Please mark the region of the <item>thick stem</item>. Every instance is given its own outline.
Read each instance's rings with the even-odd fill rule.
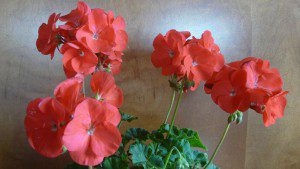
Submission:
[[[168,119],[173,106],[176,94],[176,92],[177,91],[173,90],[172,100],[171,101],[168,111],[167,115],[165,119],[164,124],[166,124]]]
[[[93,169],[93,166],[90,166],[87,168],[92,169]]]
[[[171,123],[171,124],[169,132],[170,134],[170,130],[171,132],[174,125],[175,118],[177,114],[180,102],[181,102],[182,95],[183,93],[183,89],[180,89],[178,98],[175,108]]]
[[[225,129],[222,137],[219,143],[214,151],[214,152],[212,156],[207,164],[208,165],[205,165],[204,169],[205,169],[212,163],[220,148],[223,142],[224,141],[226,136],[228,132],[230,127],[230,123],[228,123]]]

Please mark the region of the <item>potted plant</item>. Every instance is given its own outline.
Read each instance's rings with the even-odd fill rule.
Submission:
[[[99,8],[91,9],[85,2],[78,2],[78,6],[67,15],[53,14],[49,17],[48,22],[41,25],[36,45],[38,50],[45,55],[50,55],[52,60],[56,48],[62,55],[62,61],[66,79],[55,88],[54,97],[36,98],[28,104],[25,120],[26,133],[30,144],[34,150],[47,157],[52,158],[68,152],[75,163],[65,166],[69,169],[74,168],[123,169],[136,168],[165,169],[173,168],[184,169],[188,168],[193,169],[199,168],[210,169],[218,168],[213,161],[232,124],[240,124],[243,119],[243,112],[252,109],[262,115],[265,126],[273,125],[276,119],[283,117],[286,101],[282,78],[276,68],[270,68],[269,61],[254,57],[250,57],[237,61],[226,63],[218,45],[214,41],[211,31],[205,31],[200,38],[193,37],[188,31],[169,30],[165,35],[159,34],[154,38],[153,45],[154,49],[151,56],[151,60],[154,66],[162,69],[162,75],[169,77],[169,84],[173,91],[169,108],[166,112],[166,117],[157,129],[151,132],[141,128],[131,128],[121,135],[119,129],[123,122],[130,122],[138,118],[126,113],[120,109],[123,102],[123,91],[115,84],[114,75],[120,73],[122,62],[122,57],[128,41],[125,22],[122,16],[115,17],[113,11],[105,11]],[[176,127],[174,123],[183,93],[196,91],[202,81],[204,85],[204,92],[211,95],[212,100],[223,110],[228,114],[228,122],[220,141],[210,159],[206,152],[207,148],[202,142],[198,133],[192,129]],[[88,96],[84,91],[89,85],[94,95]],[[58,21],[64,22],[57,27]]]

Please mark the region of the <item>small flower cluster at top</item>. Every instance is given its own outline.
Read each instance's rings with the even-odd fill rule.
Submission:
[[[98,8],[92,9],[84,2],[78,2],[78,6],[68,14],[63,16],[54,13],[50,16],[47,24],[43,23],[39,29],[39,34],[36,45],[39,51],[45,55],[50,55],[52,59],[57,48],[63,56],[62,60],[65,73],[67,79],[59,84],[54,91],[54,97],[38,98],[32,101],[28,105],[25,120],[26,133],[30,144],[37,152],[47,157],[56,157],[68,150],[71,157],[77,164],[93,166],[102,162],[104,158],[109,156],[115,153],[119,147],[122,139],[118,127],[121,117],[118,108],[122,105],[123,99],[123,95],[122,91],[115,83],[113,75],[120,72],[120,68],[122,60],[123,51],[126,47],[128,39],[125,29],[126,26],[124,20],[121,16],[115,17],[112,11],[105,12],[104,10]],[[84,86],[85,76],[92,75],[90,85],[95,97],[93,98],[86,97],[84,91]],[[55,26],[58,20],[64,22],[64,25]]]
[[[185,31],[183,32],[179,32],[175,30],[169,30],[164,37],[161,33],[155,38],[153,42],[154,50],[151,57],[151,60],[154,66],[158,68],[162,68],[162,74],[166,76],[172,75],[171,86],[178,90],[179,89],[175,87],[177,82],[181,82],[184,91],[188,89],[195,90],[199,85],[201,81],[205,81],[209,79],[215,71],[219,71],[224,64],[224,58],[220,51],[219,47],[215,43],[210,31],[205,31],[200,39],[193,37],[191,39],[187,39],[191,36],[190,32]]]
[[[180,90],[187,91],[188,89],[195,90],[199,85],[201,81],[205,82],[204,89],[207,94],[211,94],[212,100],[222,108],[226,112],[232,114],[238,111],[244,112],[250,108],[263,115],[263,120],[265,127],[275,123],[276,118],[282,118],[286,104],[286,95],[288,92],[282,90],[283,85],[283,81],[277,69],[270,67],[269,61],[253,57],[248,57],[242,60],[229,63],[224,63],[224,58],[220,51],[219,46],[214,43],[214,40],[210,31],[205,31],[200,39],[193,37],[189,39],[191,33],[186,31],[182,32],[174,30],[169,30],[165,36],[159,34],[155,39],[153,43],[154,49],[151,58],[153,65],[158,68],[162,68],[162,74],[166,76],[171,76],[170,84],[176,91]]]

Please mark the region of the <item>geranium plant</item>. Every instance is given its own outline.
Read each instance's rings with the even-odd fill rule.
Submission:
[[[156,36],[153,42],[154,49],[151,56],[151,60],[154,66],[161,69],[163,75],[169,77],[169,83],[173,93],[164,121],[158,129],[150,132],[141,128],[131,128],[121,135],[119,128],[123,122],[130,122],[138,118],[123,112],[120,108],[123,102],[123,91],[115,84],[114,75],[120,73],[123,53],[128,41],[125,20],[120,16],[115,17],[112,11],[107,12],[100,8],[91,9],[85,2],[78,2],[78,6],[68,14],[63,16],[55,13],[49,16],[48,23],[41,24],[36,45],[39,51],[45,55],[50,55],[52,60],[57,49],[62,55],[63,69],[67,79],[56,86],[54,93],[54,97],[36,98],[28,104],[25,120],[26,133],[31,147],[39,153],[49,158],[53,158],[68,152],[75,163],[66,166],[66,168],[126,169],[133,168],[155,168],[162,169],[173,168],[184,169],[188,168],[193,169],[198,168],[211,169],[218,168],[213,161],[232,123],[240,124],[243,119],[243,113],[250,108],[262,115],[263,122],[265,126],[273,125],[277,118],[283,117],[286,101],[287,91],[282,90],[283,82],[277,68],[270,68],[269,61],[254,57],[248,57],[242,60],[229,63],[226,63],[218,45],[214,41],[210,31],[205,31],[200,38],[193,37],[188,31],[169,30],[165,35],[160,34]],[[204,83],[204,90],[221,109],[228,113],[228,122],[220,141],[210,159],[206,152],[207,148],[202,142],[197,132],[187,128],[177,128],[174,123],[183,93],[195,91],[199,86]],[[85,92],[86,83],[90,78],[90,85],[93,95],[89,97]],[[57,26],[59,20],[64,24]]]

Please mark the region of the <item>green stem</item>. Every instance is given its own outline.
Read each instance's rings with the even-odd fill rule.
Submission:
[[[163,169],[166,169],[168,163],[171,155],[174,150],[176,150],[179,154],[181,158],[181,153],[180,152],[176,147],[172,147],[172,148],[168,154],[165,161]]]
[[[228,132],[230,127],[230,123],[228,123],[225,129],[222,137],[219,143],[214,151],[214,152],[208,163],[205,165],[204,169],[205,169],[212,163],[220,148],[222,144],[225,139],[226,136]]]
[[[92,169],[93,169],[93,166],[90,166],[87,168]]]
[[[179,94],[179,95],[175,108],[171,123],[170,129],[169,132],[170,134],[170,130],[171,132],[174,125],[175,117],[176,117],[180,102],[181,102],[182,95],[183,93],[183,89],[180,89]]]
[[[168,119],[173,106],[176,94],[176,92],[177,91],[173,90],[172,100],[171,101],[168,111],[167,115],[165,119],[164,124],[166,124]]]

